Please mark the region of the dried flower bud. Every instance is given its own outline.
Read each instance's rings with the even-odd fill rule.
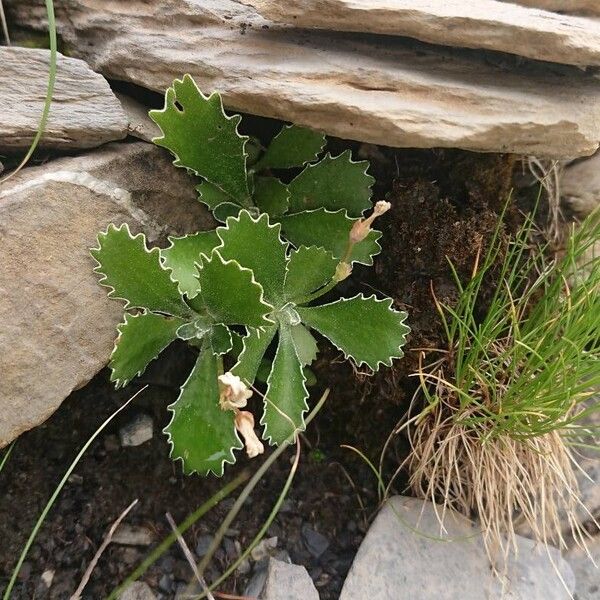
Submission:
[[[352,272],[352,268],[351,264],[343,261],[337,264],[334,277],[335,281],[340,282],[350,276]]]
[[[253,458],[264,452],[264,447],[262,443],[256,435],[254,429],[254,418],[251,412],[245,411],[239,411],[235,417],[235,424],[236,428],[240,433],[244,439],[247,454],[249,458]]]
[[[242,408],[247,405],[247,401],[253,394],[239,377],[228,372],[218,377],[218,382],[220,395],[219,402],[222,410],[232,410]]]
[[[371,230],[371,226],[375,219],[388,211],[391,207],[391,203],[384,201],[378,201],[375,206],[371,215],[365,219],[360,219],[355,222],[352,227],[349,236],[351,243],[355,244],[360,242],[365,239]]]

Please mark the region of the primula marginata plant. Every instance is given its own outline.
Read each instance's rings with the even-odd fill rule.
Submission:
[[[235,462],[234,451],[243,448],[241,434],[250,458],[265,450],[254,430],[254,415],[246,409],[259,370],[273,344],[274,354],[267,377],[261,419],[263,439],[276,446],[303,429],[307,406],[306,368],[317,356],[317,344],[311,329],[326,337],[350,359],[375,371],[401,355],[408,328],[404,323],[406,314],[392,309],[392,299],[359,294],[317,306],[314,302],[351,274],[353,261],[370,264],[379,247],[375,240],[381,235],[371,230],[372,221],[390,207],[387,202],[378,202],[367,219],[361,215],[370,206],[371,177],[365,174],[366,164],[352,162],[349,155],[330,157],[307,167],[287,185],[270,175],[257,175],[271,169],[298,166],[316,159],[324,144],[323,136],[299,127],[285,127],[261,156],[255,155],[254,169],[247,169],[246,139],[236,132],[240,117],[226,117],[218,94],[205,98],[188,75],[167,91],[165,110],[151,112],[165,134],[155,142],[168,148],[177,156],[175,163],[205,178],[198,188],[202,199],[225,224],[214,230],[171,238],[168,249],[148,248],[143,234],[132,235],[127,225],[111,226],[98,237],[98,247],[92,250],[101,284],[110,288],[109,296],[125,301],[125,311],[111,359],[112,380],[121,387],[143,372],[149,363],[175,339],[185,340],[199,350],[197,361],[171,410],[172,418],[165,430],[172,446],[171,457],[182,460],[184,472],[222,475],[225,463]]]

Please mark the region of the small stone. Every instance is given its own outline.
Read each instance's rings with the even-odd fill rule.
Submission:
[[[128,586],[120,596],[118,600],[156,600],[156,597],[149,586],[145,582],[137,581]]]
[[[54,570],[46,570],[41,574],[41,579],[46,588],[50,588],[52,584],[54,578],[55,572]]]
[[[262,592],[264,588],[267,577],[267,562],[263,563],[265,564],[257,565],[252,576],[248,582],[244,590],[244,596],[255,598],[262,598]]]
[[[198,557],[202,557],[206,555],[213,541],[214,536],[208,535],[200,535],[196,543],[196,553]]]
[[[158,584],[161,591],[168,593],[172,592],[173,586],[173,579],[172,575],[167,574],[163,574],[160,579]]]
[[[146,546],[151,545],[154,541],[154,535],[152,531],[146,527],[142,526],[135,526],[127,524],[121,524],[116,531],[112,539],[112,543],[129,546]]]
[[[153,435],[153,421],[151,417],[145,414],[140,414],[134,418],[131,422],[124,426],[119,431],[119,436],[122,447],[136,447],[152,439]]]
[[[272,551],[277,548],[278,538],[276,537],[270,537],[262,540],[257,546],[252,549],[251,554],[252,559],[257,562],[272,554]]]
[[[314,558],[318,558],[328,549],[330,542],[326,537],[312,528],[305,523],[302,527],[302,535],[307,549]]]
[[[267,578],[263,598],[266,600],[319,600],[319,595],[308,573],[304,567],[283,562],[271,558],[268,565]]]
[[[68,478],[68,482],[75,485],[81,485],[83,482],[83,478],[80,474],[72,473]]]

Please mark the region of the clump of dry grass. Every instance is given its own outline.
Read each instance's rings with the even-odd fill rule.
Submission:
[[[540,542],[566,546],[562,531],[567,518],[574,540],[584,546],[586,534],[574,515],[581,505],[572,450],[590,431],[580,424],[587,413],[598,408],[586,402],[600,385],[600,256],[589,256],[589,250],[600,238],[600,220],[592,215],[569,240],[563,259],[549,260],[529,247],[530,221],[511,244],[502,268],[498,287],[483,318],[476,318],[479,298],[488,272],[498,255],[499,243],[474,270],[472,278],[465,287],[457,280],[460,292],[457,307],[437,305],[447,333],[448,345],[433,363],[422,366],[417,374],[421,381],[405,426],[412,450],[404,465],[410,473],[410,486],[417,495],[440,503],[439,515],[441,524],[448,508],[480,519],[488,556],[500,571],[512,548],[516,548],[515,517],[525,523]],[[576,273],[585,273],[585,277],[572,277]]]

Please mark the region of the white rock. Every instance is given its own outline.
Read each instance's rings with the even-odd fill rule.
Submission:
[[[119,597],[119,600],[156,600],[156,597],[149,586],[145,582],[138,581],[131,583]]]
[[[85,384],[106,364],[113,347],[117,325],[123,316],[121,304],[107,298],[105,289],[98,285],[89,248],[96,245],[97,234],[111,223],[129,222],[134,232],[145,230],[152,240],[157,240],[169,229],[182,233],[204,228],[212,223],[196,198],[193,180],[181,169],[174,168],[169,154],[153,145],[138,142],[131,144],[112,144],[86,155],[56,160],[39,167],[27,168],[0,187],[0,323],[0,447],[50,416],[71,392]]]
[[[600,23],[596,20],[573,16],[566,16],[491,0],[247,0],[264,16],[274,21],[299,27],[405,36],[433,44],[500,51],[528,58],[566,64],[600,66]]]
[[[343,33],[295,30],[271,22],[237,0],[155,0],[150,11],[146,1],[117,2],[62,0],[57,4],[58,27],[68,49],[106,76],[163,92],[173,79],[189,71],[205,91],[221,91],[229,108],[295,122],[344,138],[399,147],[458,147],[477,151],[508,152],[562,158],[593,154],[600,140],[600,81],[573,68],[494,63],[471,52],[438,50],[387,37],[365,39]],[[46,13],[41,5],[7,0],[14,23],[40,30],[46,27]],[[155,15],[170,15],[166,20]]]
[[[385,505],[370,528],[359,550],[343,587],[340,600],[407,600],[415,598],[422,600],[438,600],[442,598],[459,598],[463,600],[486,600],[504,598],[512,600],[563,600],[569,597],[552,564],[556,564],[570,592],[575,586],[573,572],[557,550],[536,547],[532,541],[524,538],[518,538],[519,557],[509,563],[504,590],[499,580],[492,575],[479,530],[469,520],[453,512],[447,512],[444,523],[446,531],[441,531],[433,504],[413,498],[395,496]]]
[[[305,567],[291,564],[270,557],[268,567],[267,578],[262,596],[263,600],[319,600],[319,595]]]
[[[152,439],[153,435],[153,419],[148,415],[144,414],[140,414],[133,419],[130,423],[120,428],[119,433],[120,442],[123,447],[136,447]]]
[[[570,14],[600,15],[600,3],[596,0],[502,0],[500,1],[526,6]]]
[[[107,142],[124,138],[127,133],[127,118],[119,102],[102,75],[93,72],[84,61],[59,55],[57,63],[57,74],[52,104],[46,128],[39,147],[65,149],[88,148],[98,146]],[[0,47],[0,107],[0,150],[13,151],[28,148],[37,131],[46,95],[50,54],[48,50],[13,47]]]
[[[573,569],[575,575],[576,583],[575,591],[577,600],[597,600],[600,596],[600,535],[597,534],[587,545],[587,551],[579,547],[575,547],[568,552],[565,557]]]

